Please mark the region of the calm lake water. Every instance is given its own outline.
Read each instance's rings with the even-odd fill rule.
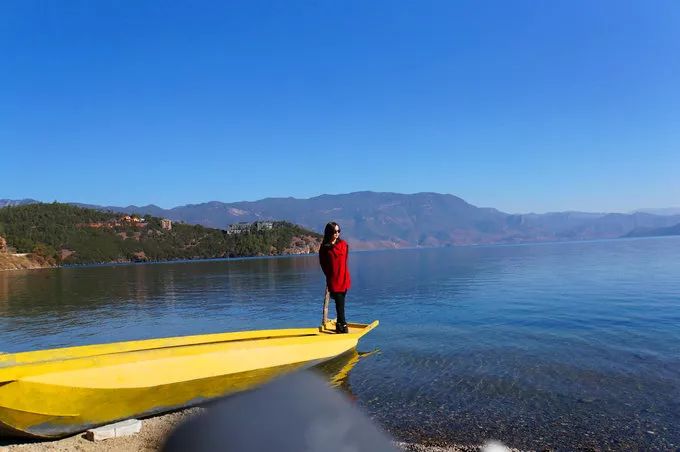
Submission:
[[[515,447],[676,449],[680,446],[680,237],[590,242],[389,251],[353,253],[349,259],[354,283],[348,297],[348,320],[366,323],[378,318],[382,324],[361,341],[359,351],[380,351],[361,359],[351,372],[347,387],[373,418],[400,439],[415,441],[477,443],[493,437]],[[302,257],[57,269],[0,273],[0,350],[7,352],[122,340],[237,330],[318,325],[324,284],[315,256]]]

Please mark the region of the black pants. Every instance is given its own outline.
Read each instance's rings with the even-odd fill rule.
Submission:
[[[345,311],[345,302],[346,292],[330,292],[330,296],[335,302],[337,317],[337,323],[344,325],[346,324]]]

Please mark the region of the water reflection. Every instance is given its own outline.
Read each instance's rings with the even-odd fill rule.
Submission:
[[[317,365],[313,369],[325,377],[329,382],[331,386],[342,390],[351,397],[354,397],[351,390],[350,379],[350,373],[359,361],[377,353],[378,349],[368,352],[359,352],[355,348],[333,359],[321,364]]]

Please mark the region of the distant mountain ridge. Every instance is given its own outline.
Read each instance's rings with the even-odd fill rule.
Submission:
[[[680,215],[680,207],[669,207],[665,208],[650,208],[638,209],[632,213],[636,212],[647,213],[657,215]]]
[[[477,207],[454,195],[433,193],[402,194],[396,193],[364,191],[337,195],[323,195],[307,199],[285,198],[270,198],[249,202],[224,203],[216,201],[164,209],[154,205],[117,207],[75,204],[79,206],[119,212],[146,214],[224,230],[229,224],[262,220],[278,220],[287,221],[321,232],[328,221],[337,221],[354,248],[375,248],[433,246],[601,239],[622,237],[639,228],[667,228],[680,223],[680,215],[656,215],[639,212],[629,214],[611,213],[562,212],[540,214],[508,214],[493,208]]]

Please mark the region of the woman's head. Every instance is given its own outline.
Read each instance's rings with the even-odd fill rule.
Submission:
[[[324,232],[323,244],[330,244],[339,238],[341,229],[337,223],[333,222],[329,222],[325,227]]]

